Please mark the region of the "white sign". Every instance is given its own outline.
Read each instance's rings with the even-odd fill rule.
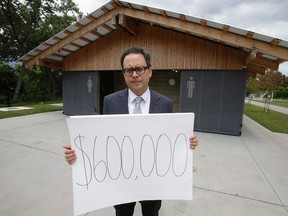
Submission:
[[[73,166],[74,214],[78,215],[102,208],[118,204],[144,200],[157,200],[170,199],[177,200],[181,199],[192,200],[193,174],[193,155],[192,151],[189,147],[189,138],[193,135],[194,113],[174,113],[172,114],[108,115],[86,116],[78,116],[72,117],[67,120],[72,148],[76,151],[77,159]]]

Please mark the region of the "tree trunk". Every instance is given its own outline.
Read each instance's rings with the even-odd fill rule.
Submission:
[[[25,71],[25,67],[24,64],[22,64],[19,77],[17,83],[17,84],[13,98],[13,102],[16,102],[18,100],[20,92],[22,85],[24,75]]]

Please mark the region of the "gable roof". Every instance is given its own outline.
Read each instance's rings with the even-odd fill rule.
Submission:
[[[61,68],[61,62],[69,55],[84,47],[115,30],[119,28],[123,29],[132,35],[137,35],[137,22],[143,22],[191,35],[195,36],[218,43],[244,50],[247,54],[247,58],[245,64],[250,72],[257,73],[264,73],[267,68],[278,70],[279,63],[288,61],[288,41],[282,40],[246,30],[231,26],[191,16],[160,9],[123,1],[111,0],[111,1],[60,32],[26,54],[16,61],[22,62],[27,68],[33,65],[41,65],[53,68]]]

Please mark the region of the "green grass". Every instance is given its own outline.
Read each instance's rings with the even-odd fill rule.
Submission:
[[[25,106],[33,108],[34,109],[24,110],[18,110],[4,111],[0,111],[0,119],[13,117],[20,116],[29,115],[38,113],[51,112],[55,111],[59,111],[63,110],[63,106],[59,106],[49,105],[55,103],[60,103],[62,102],[57,102],[53,101],[55,102],[44,103],[32,104],[20,104],[14,105],[13,103],[13,106]]]
[[[274,111],[270,109],[268,113],[264,112],[264,109],[265,108],[246,103],[244,109],[244,114],[258,123],[273,132],[276,132],[288,134],[288,115]]]
[[[288,108],[288,99],[273,99],[272,103],[270,104],[283,107]]]

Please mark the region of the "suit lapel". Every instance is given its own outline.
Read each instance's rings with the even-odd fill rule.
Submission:
[[[119,104],[119,114],[129,114],[128,105],[128,89],[124,89],[118,96],[118,100],[119,100],[117,104]]]
[[[150,90],[151,95],[150,102],[150,106],[149,113],[158,113],[160,99],[157,95],[153,90]]]

